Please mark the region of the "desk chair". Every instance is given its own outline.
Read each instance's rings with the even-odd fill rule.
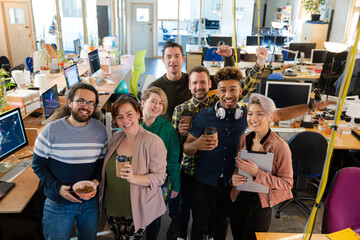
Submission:
[[[216,53],[217,47],[211,47],[213,48],[209,48],[206,53],[205,60],[206,61],[222,61],[222,57]]]
[[[276,72],[272,73],[268,76],[268,78],[266,79],[271,80],[284,80],[284,76],[280,73]]]
[[[322,233],[326,233],[326,234],[338,231],[347,228],[351,228],[359,234],[360,232],[360,188],[356,186],[360,181],[360,168],[352,167],[348,167],[340,170],[336,175],[332,184],[328,195],[325,202],[325,209],[323,217]]]
[[[9,72],[11,67],[10,64],[9,59],[5,56],[1,56],[0,59],[0,68],[6,69],[4,70],[8,72]]]
[[[294,198],[281,203],[277,210],[275,217],[280,219],[280,214],[283,209],[291,203],[295,203],[299,205],[310,216],[310,211],[308,207],[301,200],[308,200],[315,201],[315,198],[311,197],[305,197],[297,196],[298,192],[306,190],[309,183],[317,187],[319,186],[315,183],[311,182],[310,179],[314,179],[320,176],[322,172],[323,166],[325,160],[328,143],[324,136],[319,133],[315,132],[306,131],[297,134],[289,141],[289,145],[292,155],[292,161],[294,176],[294,181],[293,190]]]
[[[33,73],[33,59],[32,57],[28,57],[25,59],[25,63],[26,67],[30,72],[31,73]]]

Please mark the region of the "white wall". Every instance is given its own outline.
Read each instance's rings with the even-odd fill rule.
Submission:
[[[333,0],[336,1],[335,6],[334,17],[330,36],[329,41],[343,43],[345,38],[345,33],[347,25],[349,15],[350,7],[351,0]]]
[[[236,0],[236,8],[243,8],[243,11],[241,13],[242,18],[237,20],[237,38],[238,46],[241,44],[246,36],[251,35],[253,17],[254,5],[254,1],[242,1]],[[232,1],[223,0],[222,16],[221,29],[221,34],[224,35],[232,36],[234,23],[233,24]]]

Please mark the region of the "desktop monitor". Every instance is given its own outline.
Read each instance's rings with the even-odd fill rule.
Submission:
[[[298,51],[300,52],[298,53],[304,52],[305,56],[303,57],[307,58],[311,58],[311,51],[316,48],[316,43],[290,43],[289,48],[289,50]],[[288,58],[295,58],[295,55],[292,53],[288,53]],[[298,58],[300,55],[299,53]]]
[[[28,141],[26,136],[25,127],[23,123],[21,113],[19,108],[15,108],[4,113],[0,114],[0,161],[4,159],[10,155],[14,153],[23,147],[28,145]]]
[[[210,46],[217,46],[220,41],[224,41],[225,44],[231,46],[232,46],[232,37],[230,36],[210,36]]]
[[[264,36],[264,39],[263,44],[265,47],[268,46],[273,47],[275,42],[275,36]],[[279,46],[283,46],[285,42],[286,37],[282,36],[276,36],[276,44],[274,45]]]
[[[325,61],[326,56],[327,52],[327,50],[325,49],[312,49],[311,54],[311,64],[323,64]]]
[[[74,85],[79,82],[80,82],[80,79],[78,71],[77,64],[74,64],[64,69],[64,74],[67,86],[68,90],[69,89]]]
[[[277,108],[282,108],[295,105],[302,104],[308,104],[310,98],[312,87],[312,83],[304,83],[276,81],[266,81],[265,95],[273,100]]]
[[[76,39],[75,41],[74,39],[74,46],[75,54],[76,56],[80,55],[81,49],[81,43],[80,39]]]
[[[99,56],[98,49],[96,49],[93,51],[88,53],[88,57],[90,66],[91,73],[93,76],[97,74],[97,72],[101,70],[101,68]]]
[[[44,112],[44,116],[45,120],[49,118],[55,111],[57,109],[60,107],[57,85],[56,84],[44,92],[41,96]]]
[[[258,46],[258,36],[247,36],[246,41],[246,46]],[[260,39],[260,45],[262,45],[264,40],[264,37],[261,36]]]

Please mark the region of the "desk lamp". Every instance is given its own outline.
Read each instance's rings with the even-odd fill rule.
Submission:
[[[330,85],[330,81],[333,69],[335,58],[336,54],[340,53],[346,50],[347,49],[347,45],[345,44],[333,42],[324,42],[325,49],[329,52],[333,53],[331,67],[330,71],[327,76],[328,80],[325,87],[323,91],[323,94],[325,94],[325,91],[329,89]],[[327,95],[328,97],[328,94]]]
[[[355,126],[355,122],[354,119],[360,117],[360,103],[351,103],[348,108],[345,114],[346,114],[346,115],[351,117],[351,120],[349,124],[353,126]]]
[[[284,26],[284,23],[278,22],[271,22],[272,27],[275,29],[274,45],[273,48],[273,55],[271,59],[270,66],[271,68],[272,66],[272,61],[275,60],[275,49],[276,45],[277,31]]]

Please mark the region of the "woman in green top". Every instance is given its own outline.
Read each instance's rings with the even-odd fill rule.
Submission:
[[[167,166],[166,168],[168,177],[162,187],[165,201],[166,203],[170,197],[172,199],[177,197],[180,189],[180,166],[179,162],[180,144],[177,134],[171,123],[166,120],[161,116],[167,111],[167,97],[164,91],[157,87],[150,87],[141,95],[141,103],[143,110],[143,119],[142,123],[143,128],[159,136],[163,141],[167,150]],[[154,220],[146,229],[146,236],[147,240],[156,240],[160,229],[161,216]],[[173,218],[178,210],[174,210],[170,209],[169,215]]]

